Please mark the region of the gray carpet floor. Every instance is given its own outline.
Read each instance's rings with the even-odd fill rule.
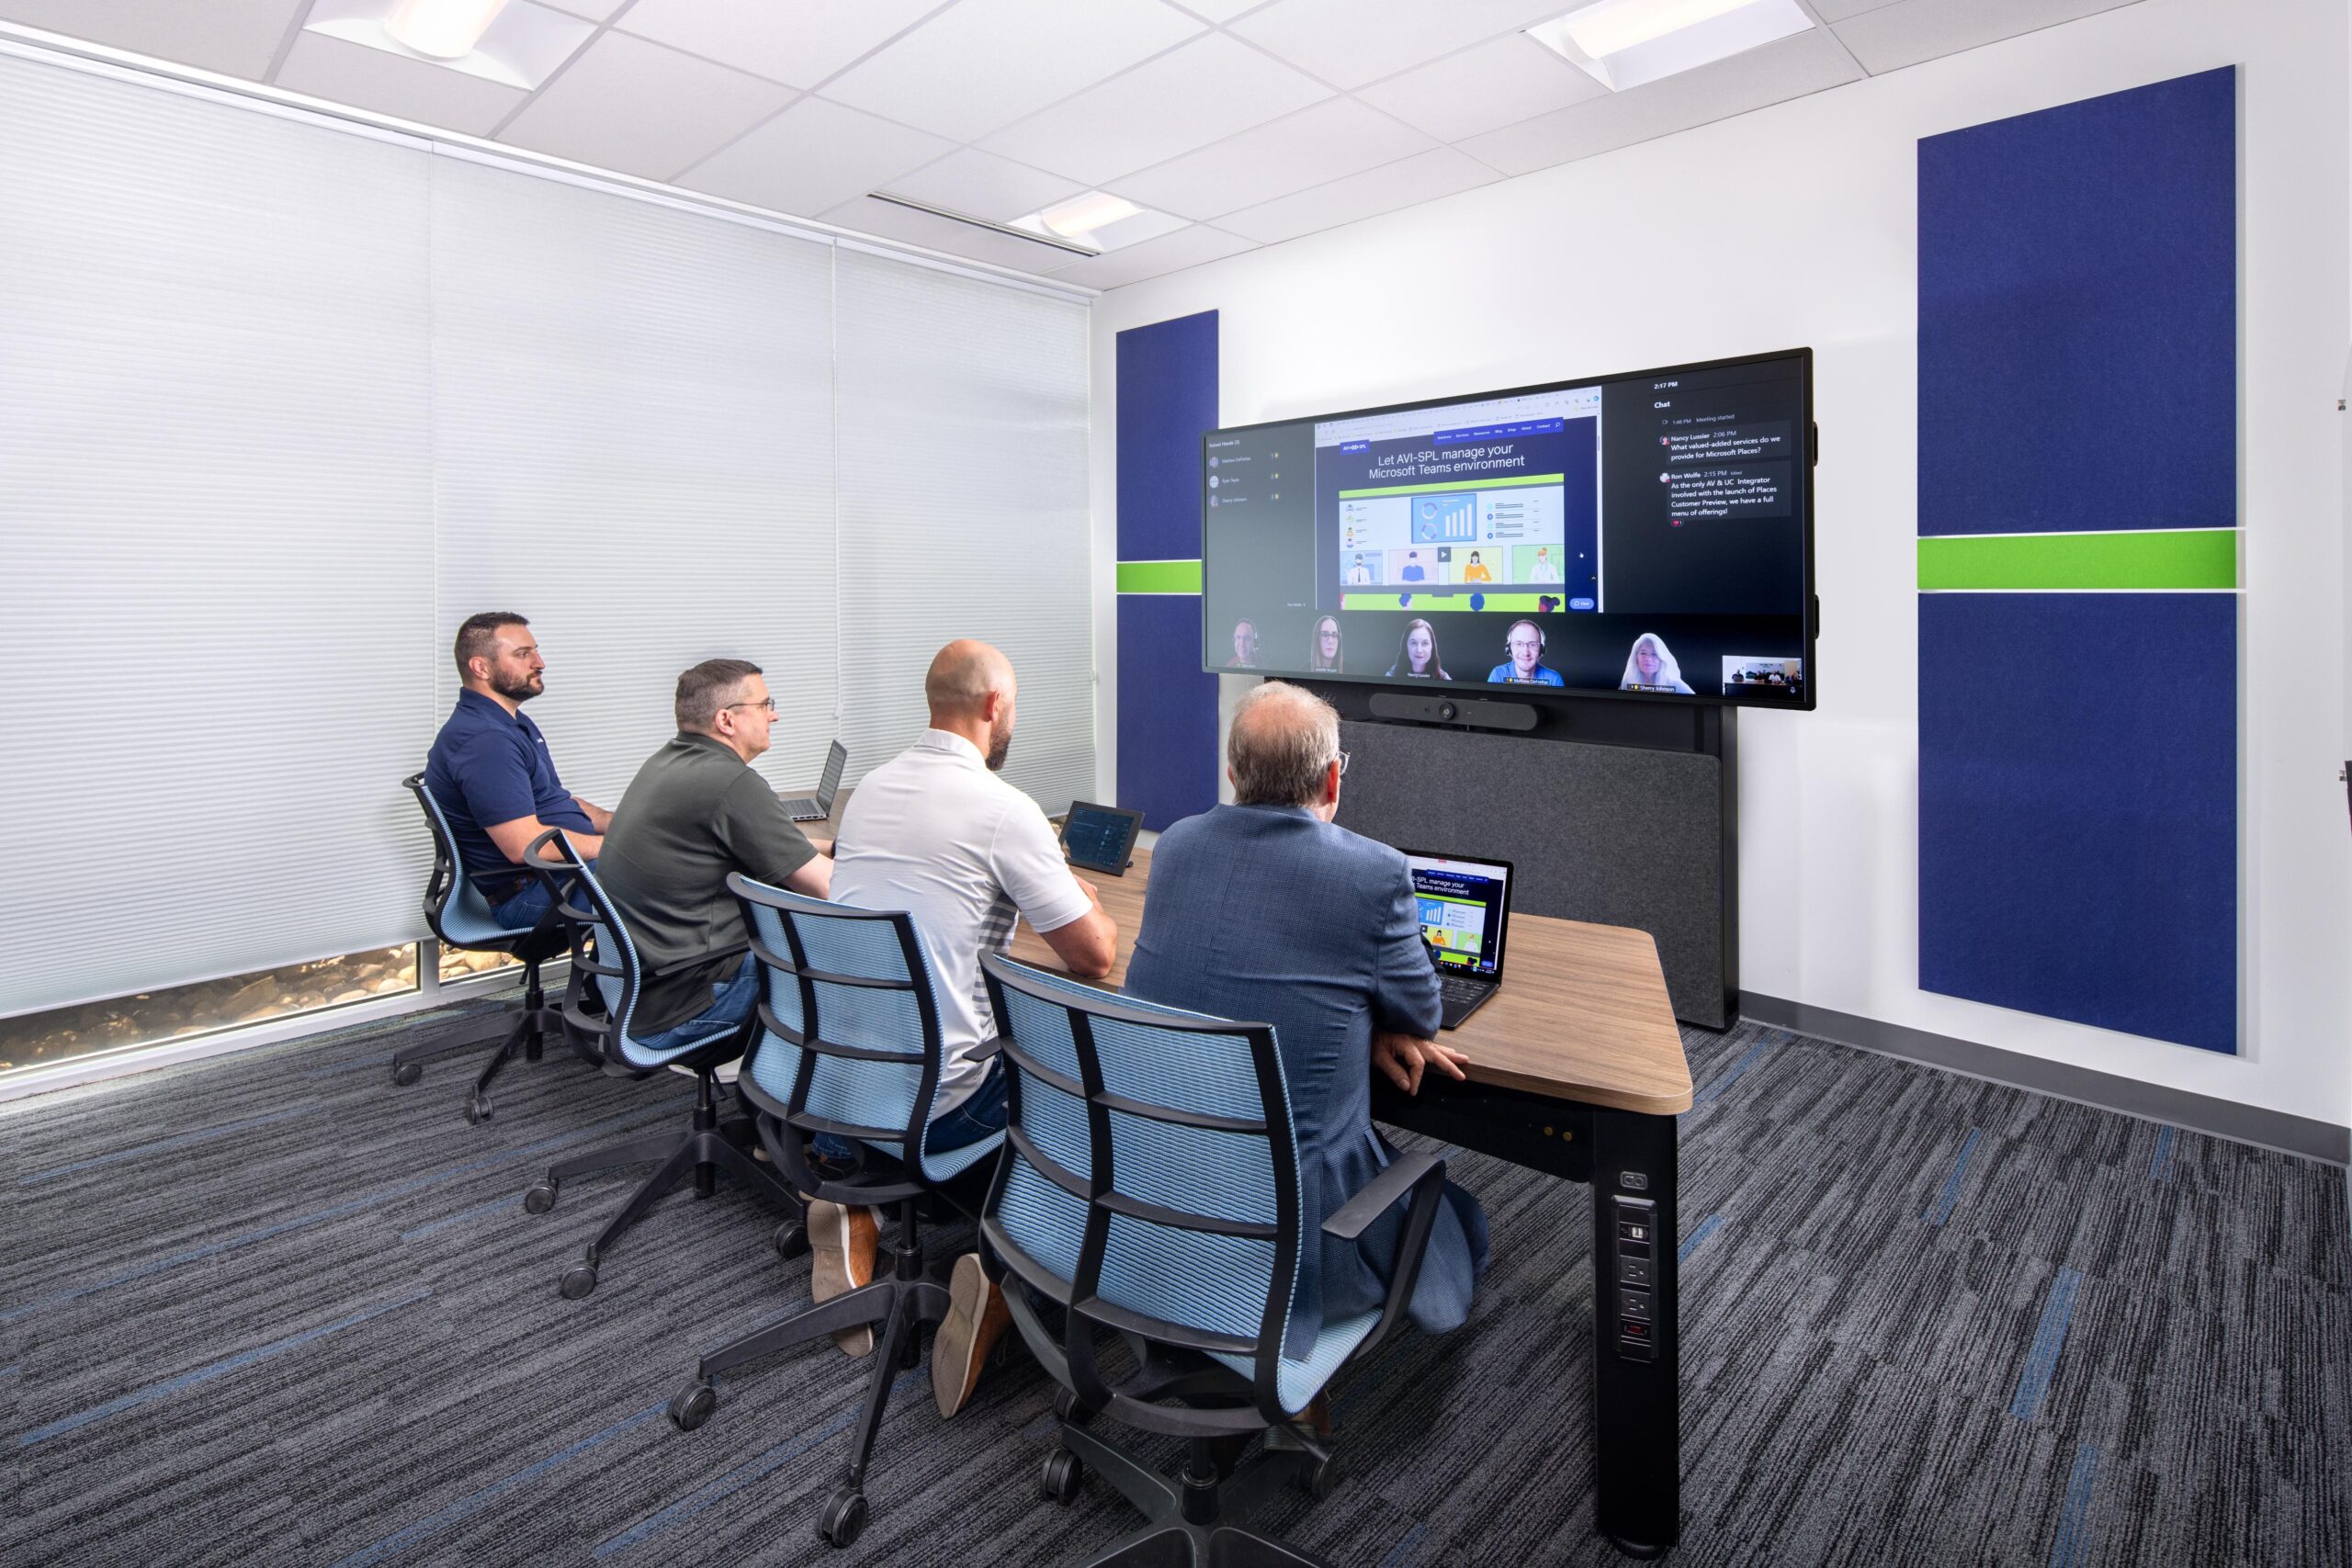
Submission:
[[[493,1002],[456,1009],[0,1106],[9,1222],[0,1270],[0,1563],[190,1564],[1048,1563],[1079,1560],[1136,1522],[1098,1481],[1068,1510],[1038,1500],[1035,1476],[1053,1440],[1047,1381],[1023,1357],[994,1371],[965,1416],[941,1423],[921,1371],[901,1378],[867,1487],[875,1518],[856,1546],[835,1553],[815,1537],[866,1371],[828,1346],[743,1369],[706,1427],[682,1435],[662,1415],[695,1358],[805,1302],[808,1269],[769,1250],[775,1216],[738,1192],[667,1201],[612,1254],[590,1299],[560,1301],[555,1279],[643,1171],[570,1183],[552,1214],[526,1215],[520,1192],[550,1159],[684,1123],[692,1098],[684,1079],[611,1080],[565,1057],[509,1072],[488,1125],[461,1119],[469,1057],[436,1062],[413,1089],[388,1082],[390,1050],[430,1032],[485,1030]],[[2352,1265],[2343,1171],[1747,1024],[1686,1037],[1700,1101],[1682,1121],[1683,1526],[1675,1561],[1712,1564],[2352,1564]],[[1345,1480],[1326,1502],[1291,1501],[1272,1521],[1332,1562],[1377,1567],[1623,1562],[1593,1532],[1589,1192],[1474,1155],[1453,1168],[1489,1210],[1498,1258],[1469,1325],[1442,1341],[1407,1332],[1337,1393]]]

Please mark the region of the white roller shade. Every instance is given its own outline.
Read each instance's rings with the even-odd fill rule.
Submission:
[[[677,673],[707,657],[746,658],[764,668],[780,710],[762,772],[784,786],[813,784],[833,729],[837,689],[829,246],[706,214],[437,155],[433,163],[434,442],[438,493],[438,712],[454,703],[458,677],[448,651],[458,623],[476,610],[510,610],[527,615],[548,664],[546,694],[530,704],[570,789],[611,808],[646,757],[673,734],[672,703]]]
[[[414,933],[424,828],[398,780],[417,766],[433,725],[430,439],[426,153],[391,141],[14,59],[0,59],[0,671],[1,1016],[384,945]]]
[[[1006,652],[1019,675],[1018,724],[1005,774],[1052,812],[1093,791],[1093,671],[1087,479],[1088,324],[1083,305],[886,259],[845,245],[837,250],[836,337],[843,706],[853,779],[899,751],[925,727],[922,676],[937,648],[956,636],[982,637]]]

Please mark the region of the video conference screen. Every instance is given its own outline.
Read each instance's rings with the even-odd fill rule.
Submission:
[[[1204,667],[1329,680],[1626,694],[1811,709],[1813,649],[1811,350],[1804,350],[1386,408],[1222,429],[1204,436]]]

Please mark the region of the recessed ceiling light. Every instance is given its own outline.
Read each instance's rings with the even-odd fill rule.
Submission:
[[[535,89],[594,33],[596,25],[527,0],[312,0],[304,29],[524,90]]]
[[[454,60],[472,52],[482,36],[507,4],[507,0],[399,0],[383,27],[394,39],[436,60]]]
[[[1143,209],[1131,201],[1103,192],[1090,191],[1041,210],[1031,217],[1035,223],[1064,238],[1083,241],[1095,231],[1139,214]],[[1029,227],[1030,220],[1015,220],[1016,225]]]
[[[1623,90],[1719,60],[1814,27],[1814,20],[1795,0],[1597,0],[1526,30],[1529,36],[1564,56],[1612,91]]]

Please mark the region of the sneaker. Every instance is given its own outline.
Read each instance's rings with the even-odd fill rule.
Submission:
[[[872,1282],[878,1246],[878,1226],[872,1210],[819,1201],[809,1203],[807,1223],[812,1255],[811,1296],[819,1303]],[[872,1351],[875,1337],[870,1325],[836,1331],[832,1338],[849,1356],[863,1357]]]
[[[949,1313],[936,1332],[930,1353],[933,1388],[940,1413],[944,1417],[956,1416],[970,1399],[989,1355],[1012,1320],[1001,1286],[986,1277],[977,1252],[959,1256],[951,1276]]]

